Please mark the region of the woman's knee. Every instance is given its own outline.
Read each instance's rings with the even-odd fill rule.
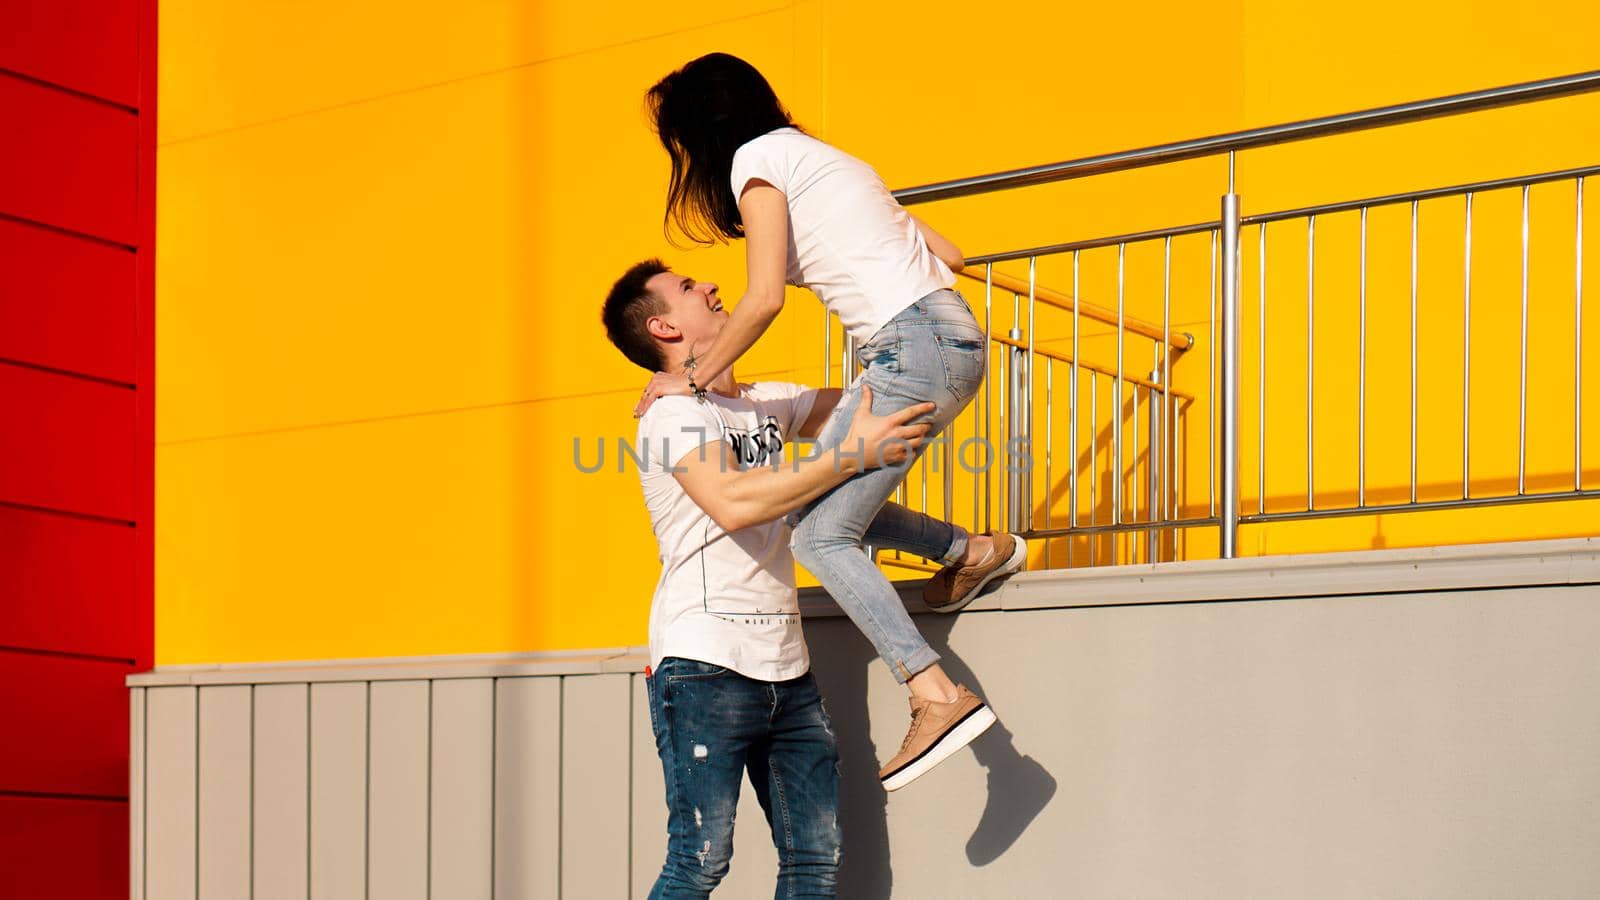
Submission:
[[[859,546],[860,538],[850,534],[829,516],[816,514],[815,510],[792,529],[790,541],[791,551],[798,562],[815,573],[817,564],[821,563],[830,551]]]

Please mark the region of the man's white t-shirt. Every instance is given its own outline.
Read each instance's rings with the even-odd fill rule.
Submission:
[[[809,657],[801,627],[788,527],[781,519],[727,533],[692,500],[671,471],[680,462],[702,455],[719,465],[712,443],[725,442],[736,451],[740,470],[783,462],[783,446],[810,415],[817,393],[801,385],[782,382],[742,383],[738,399],[707,393],[705,404],[685,395],[658,398],[639,422],[636,448],[644,497],[659,549],[662,568],[652,601],[649,629],[651,665],[658,668],[664,657],[675,656],[723,666],[756,680],[779,681],[797,677],[809,671]]]
[[[785,126],[752,139],[738,148],[732,160],[731,187],[737,200],[752,179],[763,179],[784,193],[788,204],[791,236],[786,277],[789,283],[810,289],[840,319],[847,332],[860,343],[868,342],[879,328],[912,303],[955,282],[954,274],[929,248],[909,213],[898,203],[877,173],[867,164],[796,129]]]

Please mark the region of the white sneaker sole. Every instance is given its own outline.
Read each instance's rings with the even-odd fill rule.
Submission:
[[[882,780],[884,790],[891,792],[900,789],[928,772],[986,731],[998,720],[988,705],[983,705],[973,712],[963,721],[948,732],[918,759]]]
[[[989,583],[998,578],[1012,574],[1021,569],[1026,560],[1027,546],[1025,541],[1014,536],[1014,548],[1011,557],[1004,563],[986,576],[962,598],[949,604],[937,607],[929,607],[934,613],[948,614],[959,611],[972,603]]]

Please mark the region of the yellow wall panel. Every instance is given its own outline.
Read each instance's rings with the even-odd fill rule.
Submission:
[[[627,397],[609,394],[161,446],[158,457],[160,537],[158,575],[159,663],[482,652],[543,647],[611,646],[641,642],[654,574],[634,557],[642,547],[631,527],[644,510],[633,471],[618,475],[610,452],[607,470],[587,476],[576,470],[566,423],[582,418],[589,406],[620,407]],[[617,416],[631,437],[631,416]]]
[[[231,4],[169,1],[162,3],[160,77],[162,100],[159,141],[166,143],[526,65],[566,55],[626,44],[783,7],[773,0],[752,4],[709,2],[672,6],[628,0],[597,6],[536,0],[485,0],[322,3],[300,0]]]
[[[1240,127],[1242,104],[1241,8],[1170,4],[1141,17],[1115,6],[1073,6],[1027,0],[975,15],[970,4],[937,0],[919,4],[824,4],[822,136],[875,165],[892,186],[901,187],[1161,143]],[[916,211],[954,237],[969,255],[1213,218],[1225,171],[1215,160],[1203,160],[1162,169],[921,206]],[[893,52],[885,46],[885,35],[895,35]]]
[[[163,144],[504,69],[531,60],[540,3],[529,0],[473,0],[444,4],[407,0],[399,3],[363,2],[320,3],[309,0],[217,4],[184,0],[167,0],[161,4],[161,117],[158,140]]]
[[[870,162],[897,187],[1593,68],[1600,8],[1570,0],[1508,10],[1486,4],[1317,8],[1259,2],[1092,9],[1026,0],[981,11],[962,4],[714,3],[686,7],[477,0],[468,3],[163,5],[158,285],[158,658],[161,664],[597,647],[640,643],[658,563],[634,473],[615,473],[615,438],[632,436],[631,406],[644,376],[606,344],[597,318],[602,293],[627,264],[654,254],[737,300],[743,286],[743,247],[671,248],[660,231],[667,162],[643,118],[642,93],[659,76],[702,52],[727,49],[757,64],[806,128]],[[1589,164],[1600,138],[1600,96],[1241,154],[1238,175],[1246,213]],[[1215,219],[1227,163],[1213,159],[917,208],[973,254]],[[1473,285],[1472,474],[1482,492],[1515,491],[1519,395],[1520,229],[1516,191],[1478,197]],[[1529,379],[1528,488],[1554,490],[1572,481],[1572,187],[1533,190]],[[1460,493],[1462,372],[1460,200],[1423,203],[1419,287],[1419,499],[1446,499]],[[1409,218],[1401,207],[1369,216],[1367,501],[1392,502],[1409,494]],[[1358,218],[1344,213],[1317,222],[1316,480],[1320,506],[1354,501],[1357,482]],[[1305,503],[1305,224],[1290,221],[1269,230],[1266,508]],[[1593,509],[1562,504],[1246,527],[1241,554],[1306,552],[1582,534]],[[1174,241],[1171,321],[1200,340],[1174,364],[1174,388],[1199,396],[1183,425],[1184,515],[1206,515],[1209,240]],[[821,385],[823,315],[812,297],[794,290],[777,326],[739,366],[741,379],[784,377]],[[1256,510],[1258,275],[1254,230],[1244,244],[1243,510]],[[1128,250],[1123,299],[1129,316],[1159,322],[1164,293],[1159,245]],[[1096,520],[1109,518],[1110,394],[1103,379],[1099,423],[1080,418],[1085,489],[1089,428],[1098,428]],[[1104,307],[1117,303],[1116,249],[1083,254],[1081,296]],[[1105,325],[1082,323],[1084,359],[1114,363],[1118,345]],[[608,443],[605,473],[575,471],[572,439]],[[1215,555],[1216,532],[1193,528],[1168,546],[1185,557]],[[1588,487],[1600,485],[1600,412],[1582,434]],[[1041,313],[1040,345],[1066,346],[1071,317]],[[1069,289],[1070,259],[1041,259],[1039,283]],[[1600,316],[1589,315],[1585,370],[1600,371]],[[1135,536],[1095,540],[1098,562],[1134,550]],[[1150,366],[1150,341],[1124,341],[1130,372]],[[1067,497],[1039,492],[1034,515],[1066,516]],[[995,293],[993,326],[1010,327],[1013,297]],[[1054,437],[1058,479],[1068,420],[1057,409]],[[1590,184],[1589,271],[1595,272],[1595,190]],[[959,484],[958,519],[970,519],[972,484]],[[981,309],[984,286],[963,280],[961,290]],[[1076,538],[1071,551],[1082,565],[1092,543]]]
[[[159,408],[158,439],[178,440],[513,400],[523,362],[519,348],[535,310],[526,296],[535,262],[520,239],[529,213],[528,195],[516,190],[527,148],[527,85],[512,77],[495,77],[162,148],[158,218],[169,254],[158,273],[161,323],[157,358],[163,382],[185,386],[164,396]],[[498,223],[482,232],[459,227],[465,222]]]
[[[1584,0],[1541,0],[1512,6],[1491,0],[1467,0],[1446,5],[1430,3],[1403,4],[1366,0],[1331,5],[1278,3],[1267,0],[1246,0],[1242,20],[1248,75],[1243,87],[1252,124],[1268,124],[1318,114],[1328,114],[1592,70],[1597,62],[1594,38],[1595,7]]]
[[[1156,14],[1136,17],[1113,5],[1067,7],[1042,0],[1009,3],[977,16],[969,3],[936,0],[925,4],[826,5],[825,123],[828,137],[873,162],[893,185],[902,186],[1156,143],[1232,128],[1240,109],[1240,8],[1167,4]],[[959,141],[949,134],[953,126],[963,131]],[[894,51],[887,48],[884,35],[893,35]]]
[[[159,411],[159,440],[179,440],[641,386],[646,377],[612,349],[598,329],[598,301],[613,278],[640,257],[660,254],[705,278],[721,281],[731,302],[742,289],[742,245],[689,256],[666,245],[656,211],[664,194],[666,158],[643,122],[642,91],[693,47],[733,46],[782,77],[787,13],[746,21],[736,35],[717,29],[563,60],[165,147],[161,152],[159,214],[166,256],[158,274],[162,317],[158,358],[163,380],[183,388],[164,395]],[[787,314],[764,344],[744,360],[748,372],[791,367]]]

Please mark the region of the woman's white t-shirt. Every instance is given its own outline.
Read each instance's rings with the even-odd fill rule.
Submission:
[[[840,319],[847,333],[861,344],[869,341],[879,328],[912,303],[933,292],[954,285],[953,272],[930,250],[909,213],[898,203],[877,173],[867,164],[796,129],[784,127],[755,138],[740,146],[732,159],[731,186],[737,200],[752,179],[766,180],[786,196],[789,213],[790,241],[786,280],[810,290]]]
[[[644,497],[658,545],[662,569],[652,600],[649,629],[651,666],[658,667],[664,657],[675,656],[722,666],[754,679],[781,682],[809,671],[809,657],[801,626],[789,539],[791,530],[781,519],[727,533],[688,495],[671,470],[695,454],[711,454],[705,445],[721,441],[735,450],[740,470],[783,463],[783,446],[807,419],[818,394],[804,386],[780,381],[742,385],[737,399],[708,393],[704,404],[688,396],[659,397],[639,422],[635,447]]]

